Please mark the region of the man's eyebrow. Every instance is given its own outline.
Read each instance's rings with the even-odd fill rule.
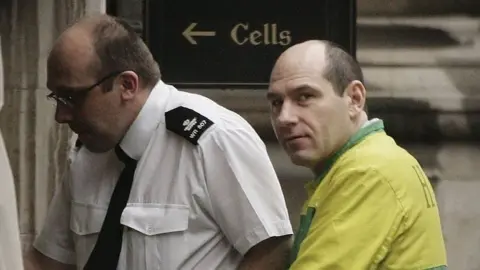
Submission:
[[[287,92],[295,93],[298,92],[308,91],[314,89],[314,87],[312,85],[308,84],[302,84],[300,85],[299,85]]]
[[[288,89],[285,94],[281,94],[270,91],[269,90],[266,94],[266,98],[269,100],[281,98],[285,95],[288,96],[293,94],[293,95],[307,91],[310,91],[315,90],[315,87],[312,85],[308,83],[305,83],[298,85],[293,88]]]
[[[275,99],[281,97],[281,95],[276,93],[271,92],[267,92],[266,97],[269,100]]]

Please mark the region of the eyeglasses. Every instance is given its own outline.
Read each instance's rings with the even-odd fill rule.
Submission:
[[[99,81],[92,85],[87,87],[78,87],[65,89],[65,92],[69,92],[72,94],[68,95],[58,95],[55,93],[51,93],[47,95],[47,99],[57,102],[69,107],[73,107],[77,102],[77,100],[80,96],[84,96],[93,89],[102,84],[109,79],[118,75],[122,73],[124,71],[115,71],[117,72],[113,72],[102,78]]]

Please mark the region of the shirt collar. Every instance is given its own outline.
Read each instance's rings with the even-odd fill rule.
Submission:
[[[120,143],[120,146],[125,153],[130,157],[136,160],[139,160],[146,149],[152,136],[155,132],[159,123],[163,119],[166,105],[173,88],[168,86],[160,80],[151,91],[145,103],[134,121]]]
[[[342,155],[362,141],[367,137],[372,134],[384,130],[383,120],[375,118],[368,121],[354,134],[350,138],[343,146],[324,161],[323,169],[322,170],[313,182],[316,183],[313,185],[318,185],[320,182],[326,175],[335,163]]]
[[[362,126],[362,128],[363,128],[372,124],[376,122],[381,121],[381,119],[377,118],[373,118],[365,122]]]

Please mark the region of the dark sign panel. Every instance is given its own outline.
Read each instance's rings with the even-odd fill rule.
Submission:
[[[309,39],[326,39],[337,42],[355,55],[355,27],[356,17],[354,0],[314,0],[300,1],[266,0],[239,0],[235,1],[215,0],[193,1],[167,0],[149,0],[146,5],[145,38],[161,68],[164,81],[179,87],[230,88],[264,88],[268,83],[270,72],[277,57],[290,46]]]

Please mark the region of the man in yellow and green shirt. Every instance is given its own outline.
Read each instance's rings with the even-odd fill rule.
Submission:
[[[272,124],[279,141],[290,157],[293,163],[310,168],[315,174],[315,179],[307,184],[308,198],[302,211],[300,227],[296,234],[288,268],[294,270],[339,269],[359,270],[364,269],[420,270],[447,269],[446,254],[437,204],[432,187],[418,162],[385,133],[382,119],[369,119],[365,108],[366,92],[363,82],[363,75],[358,63],[346,52],[332,42],[311,40],[292,46],[279,57],[273,69],[267,97],[270,103]]]

